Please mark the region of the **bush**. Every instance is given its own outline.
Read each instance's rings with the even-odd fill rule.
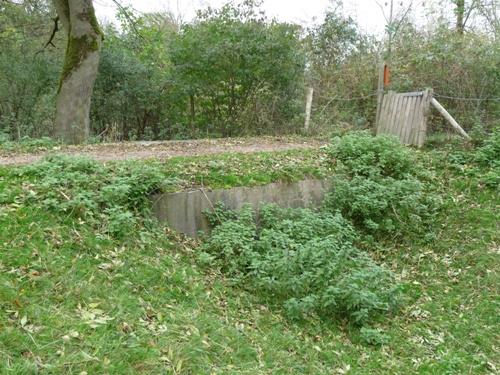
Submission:
[[[174,89],[185,97],[182,108],[184,112],[187,102],[190,109],[185,115],[184,123],[189,125],[193,134],[232,136],[246,134],[252,134],[286,132],[290,133],[298,130],[297,116],[302,115],[303,74],[306,62],[300,35],[302,30],[298,26],[269,20],[260,12],[256,1],[245,1],[239,4],[228,3],[218,10],[210,9],[199,13],[195,22],[183,26],[178,36],[169,43],[173,72]]]
[[[489,167],[494,167],[498,168],[500,165],[500,127],[497,127],[488,138],[487,137],[482,146],[478,148],[473,159],[482,166]]]
[[[350,219],[355,225],[368,231],[377,231],[392,232],[404,230],[407,225],[418,223],[425,217],[429,209],[422,183],[415,179],[396,180],[391,178],[379,179],[373,179],[357,176],[350,179],[340,176],[333,179],[334,187],[327,197],[326,204],[332,211],[339,210],[345,217]]]
[[[378,177],[390,177],[396,179],[402,179],[416,174],[420,171],[414,156],[410,150],[400,144],[399,140],[391,136],[385,135],[374,137],[367,131],[349,133],[342,137],[335,137],[331,145],[327,151],[332,161],[342,168],[342,171],[351,176]]]
[[[401,234],[408,228],[414,230],[422,227],[423,223],[433,215],[438,205],[437,197],[427,191],[427,187],[424,181],[425,173],[411,150],[401,145],[397,139],[386,136],[374,137],[365,132],[350,133],[342,138],[335,138],[329,150],[329,155],[337,167],[333,179],[333,187],[326,199],[325,205],[330,212],[340,211],[344,217],[350,219],[356,227],[368,232],[389,233]]]
[[[393,274],[385,267],[377,265],[369,255],[353,246],[353,242],[357,237],[355,230],[340,214],[320,213],[305,209],[282,209],[272,205],[263,206],[257,225],[254,212],[248,207],[244,209],[233,219],[229,219],[214,228],[212,235],[202,247],[202,259],[215,258],[226,272],[242,284],[250,283],[273,298],[280,301],[290,316],[296,318],[311,314],[347,319],[354,324],[364,325],[383,313],[388,313],[396,308],[399,298],[399,287],[395,282]]]

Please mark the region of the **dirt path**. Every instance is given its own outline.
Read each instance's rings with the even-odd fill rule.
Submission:
[[[238,138],[203,140],[175,141],[143,142],[131,142],[113,143],[78,146],[64,146],[33,153],[0,152],[0,165],[22,165],[36,162],[47,155],[58,154],[89,157],[101,161],[111,161],[135,159],[152,159],[163,160],[177,156],[197,156],[232,152],[247,153],[270,151],[280,151],[296,149],[306,149],[322,147],[327,141],[316,139],[302,138],[260,137],[258,138]]]

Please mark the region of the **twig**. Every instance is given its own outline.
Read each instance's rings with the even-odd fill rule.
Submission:
[[[144,39],[144,38],[140,33],[137,28],[135,23],[127,9],[118,1],[116,0],[112,0],[116,5],[123,13],[125,17],[132,27],[137,36],[138,36],[142,39]]]
[[[375,1],[375,3],[378,5],[382,12],[382,14],[385,19],[387,23],[391,23],[390,22],[385,13],[385,11],[383,5],[381,4],[376,0]]]
[[[405,20],[408,14],[412,8],[413,4],[413,0],[412,0],[406,10],[402,17],[400,19],[395,28],[394,27],[393,37],[395,37],[399,31],[399,29]]]
[[[55,16],[57,17],[53,18],[54,25],[52,33],[48,41],[45,45],[44,48],[45,48],[49,45],[55,46],[52,42],[56,34],[59,30],[59,16]]]

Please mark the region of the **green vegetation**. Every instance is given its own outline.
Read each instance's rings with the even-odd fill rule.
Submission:
[[[21,153],[34,153],[42,151],[47,151],[59,148],[61,145],[57,142],[48,137],[34,138],[24,138],[18,141],[12,141],[8,140],[8,137],[0,133],[0,154]]]
[[[444,203],[426,232],[434,238],[430,242],[418,232],[409,231],[395,241],[392,234],[368,242],[338,215],[305,210],[289,211],[268,207],[257,229],[244,214],[225,225],[242,225],[240,236],[232,239],[252,257],[232,257],[220,234],[201,251],[197,244],[177,237],[151,220],[144,195],[154,189],[178,187],[176,178],[196,183],[202,179],[209,186],[223,186],[245,182],[244,168],[254,167],[262,182],[290,174],[267,170],[281,160],[293,170],[331,172],[331,159],[313,152],[300,159],[299,153],[213,156],[213,162],[224,162],[224,167],[207,172],[208,158],[175,159],[173,164],[135,162],[104,164],[82,159],[53,157],[26,168],[0,168],[0,373],[136,373],[315,374],[350,373],[363,374],[414,373],[431,374],[464,373],[480,374],[495,373],[499,367],[497,352],[499,315],[498,306],[498,192],[495,186],[483,182],[487,173],[494,173],[498,158],[497,138],[490,138],[473,150],[449,148],[413,154],[431,179],[432,193],[439,195]],[[340,294],[328,296],[340,309],[307,308],[305,296],[314,295],[321,299],[325,280],[319,273],[330,270],[336,281],[348,283],[341,291],[357,292],[353,279],[358,272],[375,270],[395,280],[362,284],[386,302],[390,294],[378,295],[386,285],[401,285],[401,308],[388,318],[381,315],[369,320],[371,327],[353,325],[355,311],[345,307],[349,300]],[[337,250],[341,248],[362,262],[336,271],[320,266],[325,262],[345,261]],[[297,251],[287,264],[280,255],[291,243]],[[241,242],[247,232],[257,237],[256,242]],[[242,160],[261,160],[260,167]],[[301,278],[301,267],[313,277]],[[316,255],[320,265],[306,261]],[[215,251],[217,242],[225,251]]]
[[[297,318],[318,315],[323,318],[344,318],[356,324],[365,324],[371,321],[379,314],[393,312],[398,303],[399,287],[395,282],[393,274],[383,267],[378,266],[366,253],[353,246],[357,236],[350,223],[339,214],[319,213],[305,209],[281,209],[272,205],[263,207],[257,225],[255,221],[255,212],[248,208],[243,210],[238,214],[225,213],[221,215],[217,211],[213,214],[218,218],[229,215],[234,217],[222,221],[215,227],[208,241],[202,248],[205,252],[200,255],[204,262],[217,261],[220,267],[233,277],[237,283],[260,291],[270,301],[281,302],[290,317]]]
[[[92,142],[300,133],[304,123],[304,93],[314,87],[310,133],[339,133],[328,148],[317,150],[172,158],[164,162],[144,161],[102,163],[88,159],[54,155],[67,147],[45,137],[52,134],[58,79],[87,52],[100,48],[98,40],[79,40],[57,33],[44,50],[55,9],[48,0],[0,1],[0,154],[46,151],[43,161],[26,167],[0,167],[0,373],[11,374],[444,374],[496,374],[500,368],[498,352],[500,317],[498,207],[500,179],[500,83],[499,22],[497,2],[453,1],[441,5],[421,4],[431,21],[424,27],[413,22],[413,9],[393,0],[384,42],[361,30],[336,1],[321,21],[309,28],[269,19],[259,8],[259,0],[244,0],[200,11],[194,21],[182,22],[171,13],[141,14],[122,8],[117,17],[121,25],[105,24],[98,77],[93,92],[91,116]],[[265,208],[260,212],[218,210],[210,216],[214,232],[201,243],[181,237],[152,219],[149,195],[194,187],[223,188],[298,180],[306,177],[331,178],[334,186],[320,210]],[[466,144],[442,135],[443,120],[429,113],[430,142],[419,152],[400,146],[395,139],[348,131],[372,127],[375,116],[375,95],[381,52],[390,64],[390,90],[413,91],[429,88],[474,139]],[[99,36],[103,36],[92,13],[90,22]],[[456,25],[451,25],[446,16],[456,17]]]
[[[438,99],[468,132],[489,133],[498,123],[500,111],[500,97],[498,4],[492,1],[467,1],[467,30],[460,34],[448,20],[456,15],[456,2],[450,0],[437,7],[428,2],[405,12],[410,1],[395,2],[394,22],[386,28],[392,43],[367,33],[334,2],[322,20],[309,27],[274,20],[262,13],[258,0],[238,0],[220,7],[201,10],[195,19],[183,22],[175,15],[168,12],[141,14],[129,9],[118,12],[116,23],[103,24],[104,41],[102,45],[99,72],[92,97],[91,124],[93,137],[98,140],[176,139],[271,134],[294,134],[301,131],[304,123],[305,94],[310,86],[314,88],[310,132],[332,132],[342,126],[364,128],[374,124],[375,119],[377,79],[381,51],[389,52],[391,79],[389,90],[414,91],[431,88],[439,95]],[[11,140],[52,135],[55,102],[67,38],[63,32],[57,32],[52,45],[42,48],[52,33],[54,10],[48,0],[0,1],[0,132]],[[70,46],[62,74],[81,57],[80,47],[87,52],[97,47],[96,41],[75,41]],[[432,111],[429,118],[429,132],[453,131],[441,117]],[[413,12],[423,7],[433,21],[424,26],[411,21],[419,17]]]
[[[269,153],[265,152],[250,154],[224,154],[215,156],[191,157],[185,157],[173,158],[162,164],[162,169],[167,177],[177,179],[178,185],[176,189],[180,187],[207,186],[213,188],[228,188],[238,186],[248,186],[261,185],[279,181],[297,181],[307,177],[322,178],[331,173],[331,168],[325,163],[326,153],[322,150],[292,150],[288,151]]]
[[[338,210],[358,227],[369,232],[383,234],[404,235],[406,230],[417,232],[428,228],[424,224],[430,224],[439,205],[439,198],[430,192],[433,175],[425,172],[413,152],[401,145],[397,139],[387,136],[373,137],[366,131],[335,138],[329,150],[330,159],[336,166],[333,182],[334,187],[327,198],[326,204],[329,210]]]
[[[184,109],[188,103],[189,111],[182,120],[191,127],[191,134],[216,134],[225,137],[237,134],[253,134],[272,133],[275,128],[288,128],[289,132],[296,132],[300,124],[294,119],[302,110],[303,104],[293,99],[302,96],[303,83],[301,77],[305,68],[305,57],[300,38],[300,26],[268,20],[255,7],[256,1],[247,1],[237,5],[228,3],[219,10],[211,9],[199,13],[197,21],[192,24],[184,25],[177,38],[171,38],[170,51],[176,86],[172,89],[183,93],[185,98],[181,105]]]

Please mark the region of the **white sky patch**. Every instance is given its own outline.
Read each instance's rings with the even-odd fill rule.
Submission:
[[[264,0],[262,7],[269,17],[274,17],[279,20],[297,23],[308,26],[321,21],[332,3],[330,0]],[[142,12],[171,11],[179,18],[185,21],[193,19],[197,10],[211,6],[216,8],[222,6],[227,0],[137,0],[133,1],[127,0],[120,0],[121,4],[131,6],[136,10]],[[345,0],[343,11],[346,15],[352,16],[358,23],[362,30],[379,35],[383,33],[386,21],[378,3],[384,6],[385,0]],[[113,21],[116,10],[116,6],[112,0],[93,0],[99,20]],[[397,3],[407,6],[412,0],[399,0]],[[413,0],[413,4],[421,2],[420,0]]]
[[[337,0],[263,0],[262,8],[268,17],[275,18],[280,21],[297,23],[307,27],[321,22],[324,18],[325,13],[334,6]],[[353,17],[362,31],[381,37],[384,33],[386,22],[386,17],[388,17],[390,0],[344,0],[342,11],[344,15]],[[140,12],[164,12],[168,11],[174,14],[177,19],[188,22],[194,18],[197,10],[209,7],[219,8],[229,0],[117,0],[120,4],[131,7]],[[445,10],[449,19],[453,19],[452,4],[447,0],[394,0],[395,14],[402,15],[411,4],[412,11],[408,15],[417,25],[424,27],[431,24]],[[111,0],[94,0],[97,16],[101,21],[114,22],[118,6]],[[237,3],[242,0],[233,0]]]

